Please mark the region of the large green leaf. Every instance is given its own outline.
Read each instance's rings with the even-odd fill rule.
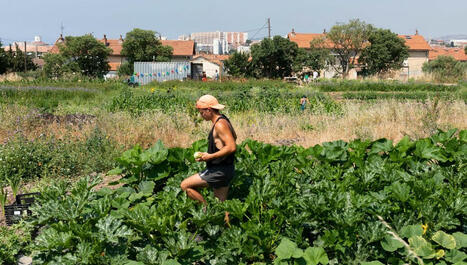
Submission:
[[[454,263],[462,262],[466,260],[467,258],[467,254],[464,252],[459,250],[453,249],[447,252],[445,256],[446,261]]]
[[[426,139],[422,139],[416,142],[416,149],[414,153],[421,158],[439,160],[437,161],[446,162],[447,158],[443,155],[442,150],[439,146],[434,145],[430,140]]]
[[[398,181],[391,185],[391,190],[393,194],[393,197],[401,201],[402,202],[406,202],[410,197],[410,190],[411,192],[410,186],[409,186],[405,183],[401,183]]]
[[[456,246],[456,241],[454,237],[454,236],[448,234],[442,231],[438,231],[432,236],[432,240],[434,241],[443,247],[449,249],[454,249]]]
[[[127,226],[123,225],[121,221],[110,215],[109,215],[104,218],[99,220],[96,226],[99,230],[99,232],[108,242],[116,244],[117,243],[119,238],[125,238],[130,236],[133,234],[132,232]]]
[[[385,265],[379,261],[372,261],[370,262],[362,262],[361,265]]]
[[[429,242],[426,241],[423,237],[419,236],[414,236],[408,239],[408,241],[410,246],[418,256],[425,258],[432,258],[434,257],[436,253]]]
[[[293,242],[287,238],[283,238],[280,243],[278,247],[276,248],[275,253],[276,254],[278,259],[290,259],[295,252],[295,250],[297,247],[296,243]]]
[[[327,254],[322,247],[308,247],[304,252],[303,257],[305,260],[307,265],[311,265],[324,264],[322,265],[328,264],[329,260]]]
[[[402,228],[400,233],[403,237],[408,238],[415,236],[422,236],[423,234],[423,230],[422,225],[418,224],[420,225],[412,225],[406,226]]]
[[[168,154],[168,150],[163,144],[161,140],[158,140],[153,146],[144,151],[141,155],[141,159],[143,162],[147,162],[154,165],[160,164],[162,162],[167,159]]]
[[[155,185],[156,184],[152,181],[143,181],[138,184],[138,190],[140,193],[147,194],[151,195],[153,192]]]
[[[452,234],[456,241],[456,247],[457,249],[462,248],[467,248],[467,235],[461,232],[456,232]]]
[[[398,249],[403,247],[404,245],[403,243],[398,240],[394,239],[393,237],[388,235],[381,241],[381,245],[385,251],[393,252]]]

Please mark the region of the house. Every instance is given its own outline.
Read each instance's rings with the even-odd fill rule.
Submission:
[[[320,33],[296,33],[293,28],[292,31],[286,37],[291,41],[297,43],[299,48],[310,49],[311,47],[310,42],[313,40],[323,38],[326,36],[326,32]],[[319,76],[325,78],[332,78],[339,75],[332,66],[327,68],[328,69],[321,70]],[[357,69],[350,69],[347,79],[357,79]],[[324,42],[324,47],[331,49],[333,47],[333,43],[329,41]]]
[[[224,65],[224,61],[228,59],[230,55],[223,55],[203,54],[195,55],[191,61],[192,65],[192,71],[200,71],[205,72],[207,77],[215,79],[216,75],[216,70],[219,76],[223,76],[225,73]],[[193,73],[193,79],[196,79],[199,73]]]
[[[103,39],[98,40],[101,42],[106,46],[111,49],[111,53],[108,58],[108,63],[110,67],[108,74],[104,77],[108,78],[112,78],[117,77],[117,72],[122,63],[126,61],[126,59],[121,53],[123,41],[124,41],[121,34],[119,39],[107,39],[107,35],[106,37],[105,33]]]
[[[429,61],[435,60],[437,57],[442,55],[445,56],[450,56],[459,61],[463,62],[467,62],[467,56],[465,53],[464,49],[458,48],[438,47],[432,47],[429,52]]]
[[[397,35],[401,38],[405,40],[405,43],[408,48],[409,56],[404,63],[405,67],[400,71],[395,76],[400,79],[417,78],[423,77],[422,67],[423,63],[427,62],[429,50],[431,49],[427,41],[416,31],[416,35]],[[289,40],[297,43],[298,47],[308,49],[310,48],[310,42],[315,39],[325,37],[326,32],[325,31],[321,34],[311,33],[296,33],[293,29],[288,35]],[[336,73],[332,68],[321,71],[321,76],[327,78],[333,77]],[[349,73],[349,79],[357,79],[357,69],[352,69]],[[326,42],[324,47],[332,48],[332,42]]]
[[[174,62],[179,62],[190,61],[193,57],[195,54],[195,42],[192,40],[161,40],[162,45],[172,47],[173,51],[172,53],[172,57],[171,61]]]
[[[417,79],[425,76],[422,71],[422,67],[425,62],[428,62],[429,52],[431,48],[426,40],[422,36],[418,34],[418,29],[415,35],[397,35],[401,38],[405,40],[405,43],[408,48],[409,55],[404,64],[404,68],[399,71],[398,76],[396,74],[396,78],[404,80],[411,78]]]
[[[119,39],[108,39],[106,35],[101,39],[97,40],[103,43],[112,50],[111,54],[108,58],[110,70],[106,77],[116,77],[118,69],[122,63],[126,61],[126,59],[121,53],[123,46],[124,39],[121,34]],[[161,40],[162,45],[168,46],[172,47],[173,51],[172,58],[171,62],[189,62],[193,57],[195,53],[195,42],[190,40],[186,41],[180,40]],[[50,50],[51,53],[59,53],[59,49],[58,45],[65,42],[65,40],[61,34],[54,44]]]

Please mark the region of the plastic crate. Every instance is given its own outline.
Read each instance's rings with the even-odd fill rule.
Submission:
[[[13,204],[11,205],[5,206],[5,214],[6,224],[10,226],[11,225],[17,223],[25,216],[29,216],[33,213],[29,210],[29,205],[23,205]]]
[[[32,193],[22,194],[16,195],[16,200],[15,204],[20,205],[30,205],[33,203],[34,203],[36,196],[40,195],[40,193],[39,193],[35,192],[37,193]]]

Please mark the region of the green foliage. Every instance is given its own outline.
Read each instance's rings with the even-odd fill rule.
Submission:
[[[6,72],[8,68],[9,62],[8,56],[4,49],[3,50],[2,44],[0,41],[0,75]]]
[[[212,264],[398,264],[414,261],[399,243],[390,238],[376,216],[380,215],[391,223],[415,253],[428,261],[438,258],[447,263],[462,262],[465,258],[465,236],[462,232],[466,206],[465,186],[466,131],[439,132],[429,138],[414,141],[405,138],[395,145],[384,138],[374,142],[357,140],[349,143],[339,141],[307,148],[295,146],[276,146],[248,140],[239,145],[236,154],[236,177],[231,185],[229,200],[221,204],[206,190],[202,191],[209,203],[205,209],[188,198],[180,189],[180,182],[186,177],[202,169],[202,165],[194,161],[193,152],[206,149],[206,141],[195,142],[190,148],[165,148],[160,142],[147,150],[136,147],[125,152],[119,159],[119,171],[123,173],[122,183],[129,183],[114,190],[108,188],[92,191],[99,181],[86,178],[79,181],[70,189],[68,183],[54,183],[41,192],[40,204],[33,206],[33,217],[30,222],[38,226],[40,233],[31,247],[38,263],[57,262],[76,264],[140,264],[191,264],[195,263]],[[230,224],[226,226],[223,219],[225,211],[230,212]],[[157,177],[167,175],[162,180]]]
[[[423,72],[432,74],[435,80],[441,82],[456,82],[465,79],[467,71],[467,63],[455,60],[452,56],[439,56],[434,60],[424,63],[422,68]]]
[[[128,89],[122,90],[120,94],[112,98],[112,102],[107,106],[110,111],[128,111],[135,115],[139,115],[145,111],[150,110],[159,110],[168,113],[186,111],[194,116],[198,115],[193,107],[193,102],[203,94],[210,93],[217,97],[220,102],[224,102],[228,107],[228,112],[242,112],[249,111],[253,109],[259,112],[272,113],[300,113],[299,106],[299,101],[304,92],[289,91],[270,88],[252,88],[247,90],[210,92],[204,91],[166,91],[138,96],[132,90]],[[317,113],[327,113],[340,114],[342,110],[341,106],[329,97],[318,93],[308,95],[310,103],[309,111]]]
[[[299,48],[293,66],[293,71],[297,73],[304,72],[310,72],[314,70],[318,71],[325,68],[327,59],[329,55],[329,51],[326,49],[315,49],[307,50],[303,48]]]
[[[108,58],[112,51],[102,43],[97,40],[91,35],[85,35],[81,36],[66,36],[64,44],[59,45],[61,56],[62,54],[71,65],[67,67],[76,70],[74,64],[79,68],[79,73],[85,76],[101,78],[109,71]],[[56,62],[62,59],[53,58],[55,63]]]
[[[25,225],[19,224],[12,227],[0,226],[0,265],[4,265],[15,264],[17,263],[18,256],[20,253],[27,254],[26,244],[29,244],[31,239],[29,230]]]
[[[363,49],[359,58],[359,64],[365,65],[364,69],[365,75],[378,75],[386,73],[390,71],[400,69],[403,65],[404,60],[408,57],[408,48],[405,44],[403,39],[399,38],[398,35],[386,29],[374,29],[370,34],[368,40],[370,45]]]
[[[76,176],[84,173],[101,172],[110,169],[115,165],[114,160],[117,156],[118,148],[115,143],[111,142],[101,130],[95,129],[84,141],[60,140],[53,138],[39,138],[32,141],[20,136],[16,138],[11,139],[5,144],[0,145],[0,182],[9,180],[10,184],[13,182],[17,183],[18,188],[21,180],[26,181],[49,176]]]
[[[127,62],[125,62],[121,64],[117,71],[118,72],[118,76],[121,77],[129,76],[133,74],[133,68],[131,64]]]
[[[389,99],[406,100],[411,100],[424,101],[428,99],[440,98],[449,100],[460,99],[467,101],[467,93],[445,92],[427,92],[423,91],[407,92],[389,92],[385,93],[369,91],[367,92],[347,92],[342,94],[343,99],[373,100],[385,100]]]
[[[79,65],[75,62],[68,60],[70,59],[61,54],[46,53],[43,58],[45,63],[43,69],[44,74],[48,78],[63,78],[66,74],[79,73]]]
[[[227,73],[235,77],[245,77],[249,76],[250,70],[250,65],[248,61],[249,58],[249,54],[240,52],[235,52],[229,56],[229,59],[225,60],[224,63]]]
[[[125,40],[122,45],[122,49],[121,54],[126,57],[129,64],[130,64],[132,74],[133,70],[133,63],[137,61],[158,61],[163,62],[170,61],[173,52],[171,46],[163,46],[159,40],[156,36],[156,32],[149,30],[145,30],[136,28],[126,34]]]
[[[298,52],[298,48],[297,44],[285,38],[278,36],[274,36],[272,39],[266,38],[261,41],[261,43],[251,46],[251,53],[252,59],[251,63],[252,69],[252,74],[257,77],[276,78],[282,78],[286,76],[290,76],[292,72],[292,67]]]
[[[451,86],[438,84],[419,82],[410,82],[406,83],[395,81],[370,81],[348,80],[325,80],[327,81],[322,81],[317,84],[319,90],[323,92],[342,91],[378,91],[393,92],[400,91],[413,92],[420,91],[443,92],[455,92],[466,86],[455,85]]]

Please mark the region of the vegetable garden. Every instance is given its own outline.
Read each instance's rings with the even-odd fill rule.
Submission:
[[[187,198],[179,186],[183,178],[201,170],[204,164],[194,161],[194,152],[206,150],[207,141],[197,141],[189,148],[166,148],[160,141],[146,151],[138,146],[124,152],[117,160],[118,166],[109,173],[123,175],[118,188],[92,189],[100,182],[99,178],[86,177],[71,185],[65,181],[59,181],[44,189],[32,209],[33,215],[17,229],[30,232],[36,237],[32,241],[20,242],[12,235],[33,257],[38,264],[373,264],[465,264],[467,241],[467,209],[466,186],[467,131],[449,130],[424,139],[410,140],[407,136],[397,143],[384,139],[373,141],[356,140],[351,142],[335,141],[307,148],[296,146],[275,146],[250,140],[242,142],[237,150],[236,173],[227,202],[219,203],[207,190],[203,190],[209,203],[206,209]],[[224,223],[224,211],[230,212],[230,222]]]

